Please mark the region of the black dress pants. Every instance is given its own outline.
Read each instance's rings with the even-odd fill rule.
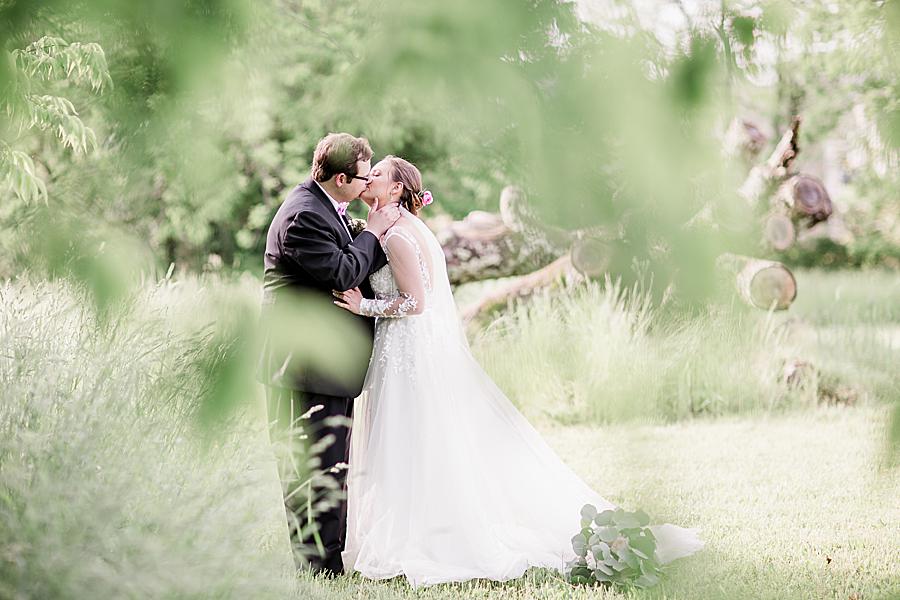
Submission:
[[[340,554],[344,548],[347,515],[346,496],[346,468],[334,466],[349,461],[350,436],[353,399],[329,396],[267,386],[267,403],[270,438],[276,450],[280,477],[284,494],[289,533],[296,563],[300,567],[307,563],[315,570],[338,574],[344,572]],[[306,418],[300,418],[310,412]]]

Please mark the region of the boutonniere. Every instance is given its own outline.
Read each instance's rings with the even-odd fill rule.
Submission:
[[[367,223],[365,220],[352,217],[349,218],[348,228],[353,238],[357,237],[366,227]]]

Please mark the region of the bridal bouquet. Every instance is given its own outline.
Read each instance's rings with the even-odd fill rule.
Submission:
[[[576,584],[604,584],[625,587],[631,585],[641,588],[648,588],[658,584],[662,571],[656,552],[656,540],[649,527],[649,516],[642,511],[628,512],[622,509],[608,510],[599,513],[594,506],[587,504],[581,510],[582,530],[571,539],[576,558],[567,565],[567,574],[570,582]]]

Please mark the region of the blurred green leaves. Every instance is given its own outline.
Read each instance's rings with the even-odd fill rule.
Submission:
[[[162,227],[147,226],[147,216],[160,213],[154,202],[179,192],[178,206],[184,205],[184,198],[198,198],[187,214],[198,214],[205,229],[231,217],[230,208],[219,209],[205,201],[210,197],[226,197],[220,187],[232,186],[240,170],[231,169],[230,178],[222,175],[232,166],[222,159],[221,132],[196,115],[209,115],[212,97],[221,86],[224,65],[246,28],[252,5],[242,0],[134,3],[115,0],[96,0],[75,5],[63,2],[18,2],[0,7],[0,27],[7,35],[0,101],[5,124],[0,133],[0,181],[17,199],[3,207],[5,221],[19,224],[17,231],[3,235],[3,246],[28,257],[20,266],[50,265],[53,274],[65,263],[67,273],[93,288],[99,307],[119,295],[112,280],[131,281],[149,264],[142,260],[130,265],[110,258],[109,248],[128,236],[114,233],[124,221],[140,225],[129,233],[145,236],[158,250],[159,241],[147,229],[169,230],[176,219],[164,217]],[[41,208],[28,205],[39,199],[58,209],[54,220],[75,218],[74,227],[65,222],[46,235],[41,223],[46,217]],[[58,137],[62,148],[47,147],[47,138]],[[95,209],[92,219],[82,219],[79,214],[83,209]],[[106,240],[106,252],[95,251]],[[57,244],[62,235],[74,236]],[[208,243],[209,233],[198,242]]]
[[[43,206],[34,212],[29,227],[31,235],[20,248],[19,265],[50,278],[67,278],[81,285],[87,294],[87,298],[101,318],[105,319],[115,307],[123,302],[140,279],[141,274],[152,270],[153,258],[149,248],[125,232],[87,220],[50,206]]]
[[[293,363],[305,366],[325,376],[338,379],[346,378],[355,379],[364,373],[368,356],[366,350],[369,346],[365,329],[360,327],[356,319],[348,319],[330,302],[315,296],[300,293],[291,298],[280,298],[277,304],[266,307],[262,325],[270,334],[269,340],[277,355],[290,356]]]
[[[738,15],[732,18],[731,22],[732,28],[737,39],[741,43],[748,46],[752,44],[755,38],[755,34],[754,31],[757,25],[756,20],[751,17]]]
[[[669,80],[676,106],[688,110],[697,107],[701,107],[708,98],[715,93],[717,83],[714,77],[717,69],[717,56],[714,41],[695,36],[691,41],[691,50],[689,54],[678,57],[672,66]],[[752,23],[750,29],[750,38],[752,42]]]
[[[732,205],[737,184],[722,166],[712,126],[721,113],[721,99],[715,90],[723,79],[714,41],[698,36],[666,66],[654,67],[652,50],[639,38],[617,38],[578,21],[572,4],[551,2],[521,3],[488,3],[466,0],[443,6],[395,1],[384,4],[382,11],[397,17],[378,22],[367,32],[365,57],[350,68],[345,96],[367,114],[383,114],[395,97],[413,98],[413,114],[430,114],[433,121],[472,141],[467,151],[498,162],[505,181],[522,185],[544,220],[563,226],[603,226],[621,231],[613,262],[617,275],[632,270],[633,261],[648,261],[662,288],[677,278],[679,294],[688,299],[704,299],[711,290],[708,280],[713,258],[723,249],[723,239],[740,240],[744,232],[732,229],[724,236],[714,231],[683,233],[684,225],[709,202]],[[698,199],[697,180],[702,178],[717,192]]]
[[[897,74],[900,70],[900,2],[890,0],[882,4],[882,9],[885,13],[884,53],[891,58],[894,71],[893,86],[887,97],[886,105],[880,117],[881,129],[889,146],[896,151],[900,151],[900,81]]]
[[[292,371],[308,371],[337,380],[361,378],[367,362],[366,350],[370,347],[365,332],[352,322],[348,322],[331,303],[311,295],[282,296],[277,304],[266,306],[261,317],[256,297],[224,296],[219,292],[204,299],[197,313],[182,314],[180,327],[188,331],[203,331],[202,335],[196,337],[195,370],[205,389],[199,401],[198,418],[200,424],[208,428],[222,423],[236,408],[250,404],[257,394],[257,362],[262,352],[262,344],[269,344],[268,353],[283,358]],[[294,382],[286,378],[282,383],[290,388]]]
[[[769,0],[762,3],[762,16],[760,20],[760,24],[763,28],[772,33],[779,36],[784,34],[789,28],[791,24],[791,20],[795,17],[791,3],[781,0]]]

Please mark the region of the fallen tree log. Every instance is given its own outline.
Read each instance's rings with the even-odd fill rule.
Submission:
[[[782,263],[733,254],[723,254],[717,260],[717,266],[727,273],[740,298],[751,307],[767,310],[786,310],[796,298],[797,288],[796,281],[791,271]],[[541,269],[509,282],[484,294],[480,299],[463,309],[463,318],[468,321],[493,308],[511,301],[526,298],[540,291],[551,288],[562,281],[575,283],[589,279],[574,266],[573,255],[567,254]]]
[[[527,205],[523,190],[509,185],[501,194],[500,215],[475,210],[460,222],[445,217],[428,222],[443,247],[450,280],[453,285],[481,280],[515,276],[523,276],[486,294],[463,313],[469,319],[498,304],[527,296],[561,278],[597,278],[607,275],[613,251],[614,236],[598,227],[567,231],[545,226],[536,218]],[[749,305],[764,309],[786,309],[796,297],[796,282],[790,271],[780,263],[725,254],[718,263],[731,268],[739,295]],[[784,176],[797,151],[796,138],[800,120],[796,118],[766,163],[755,168],[744,187],[768,187],[775,177]],[[774,248],[787,249],[796,239],[795,225],[782,208],[770,214],[765,225],[766,236]],[[808,180],[798,176],[790,189],[802,189],[800,205],[814,207],[813,214],[822,214],[822,202],[808,201],[820,190],[809,191]]]
[[[443,248],[449,277],[452,285],[487,279],[529,274],[550,264],[568,251],[575,233],[542,225],[529,209],[522,190],[515,186],[508,186],[502,191],[499,215],[482,211],[474,211],[461,221],[434,219],[428,222]]]
[[[559,255],[548,252],[546,248],[528,239],[525,235],[504,229],[490,233],[473,231],[464,227],[455,227],[439,228],[432,221],[431,226],[443,248],[450,282],[454,285],[480,280],[528,274],[553,262]]]
[[[575,269],[572,264],[571,256],[566,254],[544,267],[527,275],[503,285],[484,294],[478,301],[467,307],[462,312],[463,320],[469,321],[494,307],[505,304],[512,300],[525,298],[562,282],[574,283],[585,280]]]

